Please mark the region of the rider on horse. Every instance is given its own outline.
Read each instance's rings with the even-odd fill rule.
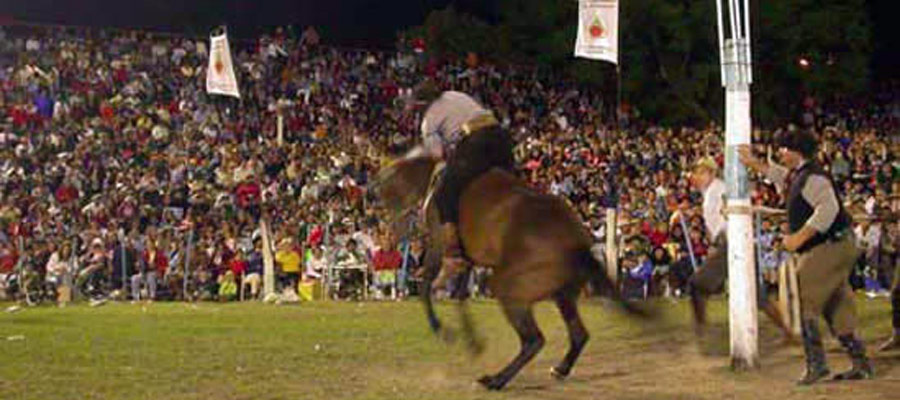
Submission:
[[[442,181],[434,195],[438,211],[444,246],[441,270],[434,283],[436,287],[453,278],[469,266],[460,242],[458,231],[460,198],[466,187],[484,173],[495,167],[514,173],[513,144],[509,133],[500,126],[494,114],[468,95],[454,91],[441,91],[434,82],[427,80],[414,89],[411,101],[412,107],[427,107],[421,123],[422,144],[411,151],[405,158],[429,157],[446,162]]]

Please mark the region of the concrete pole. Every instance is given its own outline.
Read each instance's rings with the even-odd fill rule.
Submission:
[[[745,81],[726,86],[726,173],[728,216],[728,240],[729,298],[732,366],[737,369],[758,368],[758,341],[757,294],[751,211],[746,168],[739,162],[736,149],[738,145],[750,144],[750,131],[751,125],[749,84]],[[741,75],[739,62],[726,65],[727,71],[734,75]],[[740,46],[730,40],[726,52],[736,56],[740,51]]]
[[[752,81],[752,66],[750,46],[749,0],[717,0],[718,27],[722,70],[722,81],[726,91],[725,174],[727,189],[727,218],[730,334],[732,367],[737,370],[753,369],[759,367],[757,304],[757,282],[755,270],[755,251],[753,243],[753,220],[746,167],[738,161],[737,146],[751,144],[751,106],[750,85]],[[727,7],[730,18],[723,18],[723,9]],[[726,32],[730,33],[730,38],[725,37]]]

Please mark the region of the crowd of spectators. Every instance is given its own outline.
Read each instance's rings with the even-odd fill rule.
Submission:
[[[334,294],[353,299],[374,288],[376,293],[407,294],[421,259],[421,244],[394,237],[380,220],[366,185],[380,167],[417,141],[418,116],[397,106],[397,98],[427,75],[446,88],[468,92],[492,109],[516,138],[521,175],[539,189],[566,197],[603,244],[605,208],[615,203],[621,213],[622,271],[626,281],[639,282],[644,294],[682,295],[685,280],[705,255],[708,243],[697,207],[701,196],[689,186],[687,172],[698,157],[713,156],[722,165],[723,138],[720,127],[674,128],[656,126],[638,117],[637,110],[620,111],[618,124],[611,124],[602,93],[528,67],[496,66],[473,59],[430,61],[400,45],[395,53],[326,47],[312,28],[301,33],[281,28],[256,40],[231,43],[242,100],[206,95],[205,86],[208,46],[206,40],[144,32],[15,26],[0,29],[0,290],[9,296],[23,282],[33,283],[39,293],[52,293],[69,276],[76,292],[92,298],[173,299],[193,298],[226,300],[258,297],[265,273],[261,218],[268,222],[279,287],[295,290],[306,282],[317,282],[331,266],[339,266]],[[864,103],[806,101],[799,128],[815,128],[824,141],[819,160],[832,171],[843,195],[862,215],[880,215],[882,208],[900,212],[900,188],[897,131],[900,109],[890,87],[884,96]],[[858,224],[860,246],[867,250],[861,265],[873,292],[897,258],[897,224],[875,220]],[[764,222],[762,266],[768,275],[787,256],[777,247],[784,224]],[[752,183],[753,202],[778,207],[780,194],[758,176]],[[753,132],[760,152],[770,152],[778,131]],[[684,223],[670,219],[675,209],[684,209]]]

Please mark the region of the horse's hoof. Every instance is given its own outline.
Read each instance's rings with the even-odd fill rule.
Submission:
[[[505,383],[499,377],[495,376],[486,375],[479,379],[478,382],[487,389],[490,390],[496,391],[500,390],[504,387]]]
[[[551,367],[550,371],[550,375],[554,378],[560,381],[564,380],[568,377],[569,373],[569,372],[564,371],[557,367]]]

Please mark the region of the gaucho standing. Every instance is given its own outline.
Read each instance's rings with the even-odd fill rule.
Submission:
[[[810,385],[829,375],[818,319],[824,316],[829,328],[852,358],[852,369],[834,376],[834,380],[850,380],[869,379],[874,376],[874,370],[866,354],[864,345],[857,335],[857,311],[849,281],[850,273],[859,254],[851,227],[851,217],[843,207],[829,175],[814,161],[817,150],[817,143],[814,135],[806,130],[786,134],[780,140],[778,154],[784,166],[764,162],[753,156],[748,145],[739,147],[740,160],[747,166],[762,173],[785,190],[790,234],[783,238],[785,250],[796,253],[803,338],[807,364],[806,372],[797,384]]]

